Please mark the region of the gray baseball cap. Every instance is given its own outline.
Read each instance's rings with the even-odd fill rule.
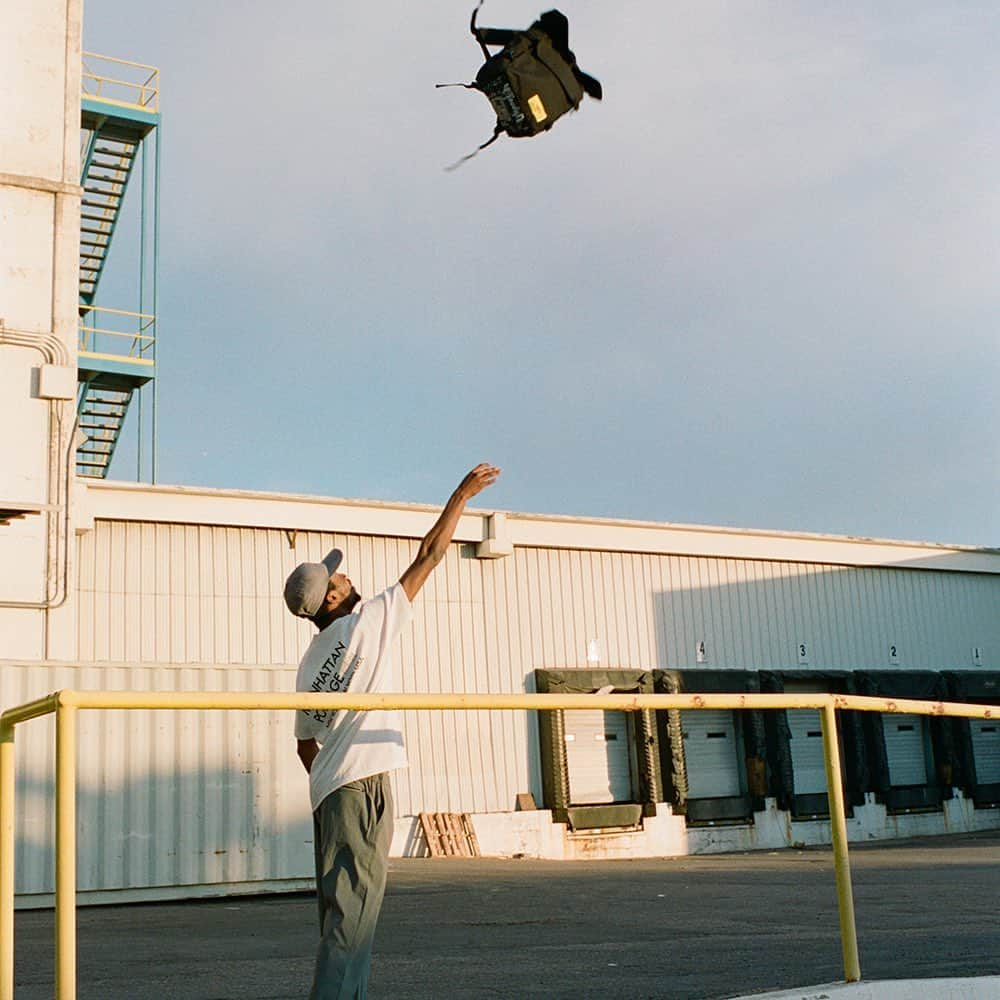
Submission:
[[[330,578],[337,570],[343,559],[343,552],[337,548],[333,548],[322,561],[317,563],[307,562],[299,564],[286,580],[284,591],[284,599],[291,613],[299,617],[313,617],[322,605],[327,593]]]

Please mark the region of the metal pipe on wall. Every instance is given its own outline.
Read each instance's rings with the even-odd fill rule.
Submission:
[[[70,464],[73,450],[76,420],[69,436],[64,474],[60,476],[60,455],[59,450],[63,420],[62,414],[68,403],[58,400],[49,400],[48,432],[49,460],[47,471],[46,548],[45,562],[46,596],[44,601],[30,602],[0,601],[0,606],[5,608],[48,611],[61,607],[69,597],[70,504],[69,498],[72,475]],[[62,340],[54,334],[10,329],[0,319],[0,344],[30,348],[41,353],[47,364],[68,366],[70,360],[68,352]],[[62,513],[64,523],[60,537],[58,517]],[[48,636],[46,628],[44,657],[47,657]],[[60,548],[62,555],[62,574],[58,571]]]

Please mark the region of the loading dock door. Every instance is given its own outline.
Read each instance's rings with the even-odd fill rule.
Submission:
[[[794,709],[786,712],[790,735],[790,747],[794,777],[794,789],[796,795],[809,795],[827,792],[827,788],[820,713],[813,709]]]
[[[731,710],[703,710],[681,712],[685,759],[689,799],[710,798],[741,795],[741,791],[736,746],[736,733],[735,716]]]
[[[891,713],[883,715],[883,730],[891,785],[895,787],[928,784],[928,776],[923,717],[916,715]]]
[[[978,784],[990,784],[1000,782],[1000,722],[990,719],[969,719],[975,762],[976,776]]]
[[[618,711],[588,710],[566,710],[565,715],[566,750],[571,802],[580,805],[631,801],[633,797],[630,768],[630,754],[626,713]]]

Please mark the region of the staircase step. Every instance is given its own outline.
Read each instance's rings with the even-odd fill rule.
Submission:
[[[128,171],[131,164],[131,158],[122,154],[106,153],[107,160],[98,159],[96,155],[91,158],[90,164],[101,169],[113,170],[123,172]],[[124,159],[125,163],[120,162]]]
[[[111,147],[98,145],[94,147],[94,155],[110,155],[114,156],[123,155],[132,155],[137,146],[133,143],[127,142],[123,140],[117,140],[124,149],[116,149]]]
[[[90,174],[90,168],[96,167],[97,169],[128,172],[135,158],[125,154],[110,151],[104,155],[110,159],[102,160],[92,157],[88,165],[88,177]]]

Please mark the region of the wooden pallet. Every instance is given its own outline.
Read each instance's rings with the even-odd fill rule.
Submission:
[[[423,812],[418,815],[428,848],[431,857],[480,857],[479,847],[472,823],[468,814]]]

